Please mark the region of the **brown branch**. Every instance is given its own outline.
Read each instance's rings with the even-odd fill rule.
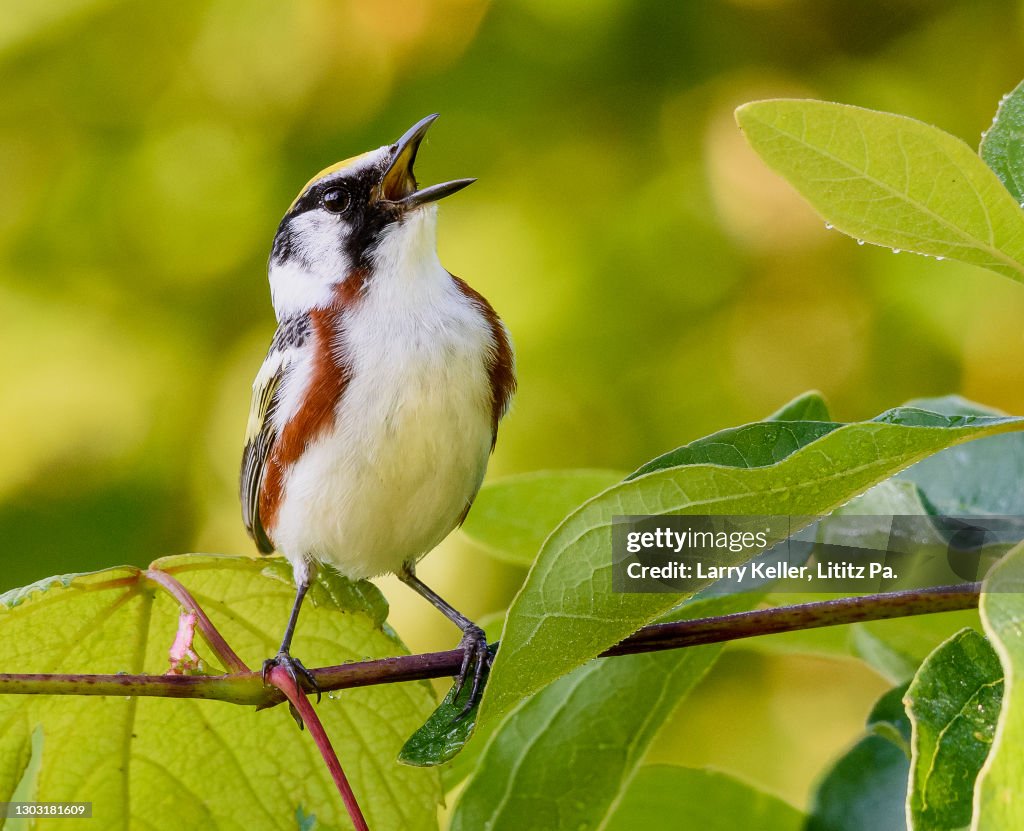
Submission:
[[[616,656],[722,642],[782,632],[974,608],[978,605],[981,583],[860,596],[766,609],[729,615],[646,626],[601,655]],[[219,676],[28,674],[0,673],[0,694],[97,695],[125,695],[212,699],[267,708],[285,700],[280,690],[264,686],[259,673],[245,671]],[[365,686],[451,676],[461,667],[462,651],[457,650],[396,657],[315,669],[312,673],[323,692]]]
[[[621,644],[606,651],[603,656],[630,654],[735,640],[751,637],[846,624],[976,608],[981,593],[981,582],[961,585],[860,596],[739,613],[720,617],[650,625],[640,630]]]

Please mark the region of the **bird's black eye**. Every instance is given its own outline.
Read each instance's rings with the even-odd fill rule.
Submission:
[[[322,198],[322,203],[325,209],[331,213],[340,214],[345,212],[349,207],[351,200],[350,194],[344,188],[331,188],[324,192]]]

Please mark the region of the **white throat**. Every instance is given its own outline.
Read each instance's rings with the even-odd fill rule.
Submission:
[[[374,272],[385,279],[394,280],[406,287],[414,280],[421,280],[424,273],[446,273],[440,263],[436,249],[437,205],[428,205],[411,212],[400,222],[395,223],[386,230],[373,255]]]

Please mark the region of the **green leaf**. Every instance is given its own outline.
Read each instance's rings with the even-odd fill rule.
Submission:
[[[853,625],[851,632],[852,643],[854,652],[887,679],[894,683],[902,683],[910,680],[928,655],[941,643],[965,627],[980,627],[980,621],[976,609],[861,623]]]
[[[399,755],[399,762],[414,766],[435,766],[451,760],[460,752],[473,733],[475,725],[479,702],[468,711],[464,712],[472,694],[472,681],[467,681],[460,690],[454,684],[441,703],[422,726],[407,740]],[[489,667],[484,666],[480,683],[485,686],[489,673]]]
[[[614,471],[581,469],[575,470],[540,471],[503,478],[487,483],[482,487],[461,530],[495,558],[528,567],[537,555],[544,540],[563,519],[583,502],[622,480],[626,474]]]
[[[835,659],[853,659],[849,642],[849,627],[839,626],[831,626],[785,632],[734,641],[726,647],[734,650],[751,651],[768,655],[794,655],[817,656]],[[768,597],[766,606],[788,606],[820,599],[807,594],[789,593],[779,593]],[[836,595],[829,595],[827,599],[833,599]]]
[[[992,125],[984,135],[979,150],[980,156],[999,178],[1013,197],[1019,203],[1024,202],[1024,82],[1001,100]]]
[[[611,533],[613,517],[626,514],[727,514],[812,516],[826,514],[873,485],[930,454],[967,440],[1024,428],[1024,420],[1011,418],[948,417],[911,409],[889,411],[870,422],[838,426],[809,445],[790,440],[791,453],[775,464],[749,468],[700,463],[654,471],[611,488],[578,509],[549,537],[508,613],[500,647],[481,709],[482,720],[495,718],[550,682],[592,658],[679,603],[687,595],[613,593],[611,589]],[[739,439],[734,430],[718,434],[724,445]],[[746,454],[725,452],[720,455],[745,465]],[[777,446],[778,432],[791,426],[771,421]],[[772,456],[768,453],[751,448],[753,457]],[[804,431],[799,425],[790,431],[793,436]]]
[[[923,493],[932,512],[948,516],[978,515],[983,516],[1017,517],[1024,516],[1024,488],[1019,487],[1024,478],[1024,436],[1012,434],[988,438],[936,454],[922,461],[898,475],[900,479],[916,483]],[[1000,412],[956,396],[915,400],[907,405],[951,415],[999,416]]]
[[[791,422],[765,421],[723,430],[668,452],[648,462],[627,477],[627,481],[658,471],[690,465],[705,464],[744,468],[769,466],[781,461],[799,449],[834,431],[842,425],[832,422]]]
[[[869,626],[853,625],[849,634],[852,651],[887,681],[898,684],[909,682],[926,656],[936,644],[931,642],[923,654],[919,648],[910,652],[901,648],[901,641],[908,635],[903,628],[893,637],[890,630],[884,630],[889,637],[876,635]]]
[[[90,799],[102,824],[117,816],[126,827],[229,829],[246,828],[295,829],[297,816],[316,816],[319,828],[351,828],[326,768],[306,732],[299,732],[284,706],[260,712],[223,702],[186,699],[0,695],[0,801],[8,800],[24,769],[33,730],[40,730],[42,741],[34,798],[45,801]],[[0,662],[6,671],[58,673],[165,673],[181,607],[137,568],[123,567],[56,579],[0,597]],[[437,772],[398,765],[395,759],[402,742],[429,715],[433,697],[426,683],[361,688],[325,697],[317,709],[372,828],[435,828],[440,791]],[[275,652],[294,596],[290,565],[277,558],[259,560],[242,557],[186,556],[162,559],[153,565],[182,581],[243,660],[253,667]],[[295,637],[294,651],[309,667],[405,653],[403,645],[382,625],[388,607],[371,583],[351,583],[326,570],[310,591]],[[63,819],[39,819],[36,829],[65,828]],[[204,657],[205,646],[196,639],[195,648]]]
[[[1004,675],[1004,699],[991,750],[978,778],[974,795],[975,812],[971,829],[1008,829],[1024,827],[1024,803],[1019,797],[1021,783],[1024,779],[1024,760],[1019,749],[1024,745],[1024,697],[1021,692],[1021,679],[1024,675],[1024,639],[1021,634],[1024,629],[1024,543],[1015,547],[988,575],[982,592],[980,610],[985,630],[999,658]]]
[[[479,702],[473,711],[466,716],[466,727],[460,722],[454,725],[456,730],[445,730],[443,721],[439,720],[439,735],[445,737],[442,741],[436,742],[431,749],[425,749],[419,755],[424,764],[438,764],[443,756],[448,760],[440,766],[442,789],[446,794],[469,777],[476,768],[478,760],[495,729],[496,723],[478,725]],[[505,610],[483,616],[476,621],[484,630],[490,644],[496,642],[499,638],[505,615]],[[449,716],[446,720],[450,726],[455,713],[447,709]],[[444,702],[437,710],[446,711]],[[453,690],[449,690],[447,701]]]
[[[818,537],[829,539],[830,520],[834,517],[863,516],[878,516],[883,518],[895,516],[925,516],[929,513],[927,507],[922,500],[920,490],[916,484],[894,478],[880,483],[856,497],[848,503],[821,520],[822,533]]]
[[[1001,416],[1006,414],[997,409],[970,400],[958,395],[953,394],[944,396],[915,398],[906,402],[903,406],[926,410],[947,415],[960,415]]]
[[[789,402],[764,420],[769,421],[822,421],[826,422],[831,420],[827,404],[823,396],[818,391],[808,391]]]
[[[822,101],[781,99],[749,103],[737,109],[736,118],[752,146],[772,168],[781,174],[836,228],[858,239],[899,250],[909,250],[937,257],[957,259],[1020,280],[1024,275],[1024,213],[997,177],[963,141],[934,127],[907,117]]]
[[[910,760],[911,748],[912,724],[906,712],[903,700],[910,683],[892,688],[878,700],[869,715],[867,725],[870,732],[888,739],[901,749]]]
[[[546,829],[602,827],[628,787],[653,736],[717,658],[722,648],[719,644],[686,649],[600,659],[576,670],[526,701],[503,720],[485,748],[475,774],[469,781],[452,816],[451,831]],[[677,611],[671,619],[689,618],[738,611],[750,607],[758,598],[752,594],[696,601]]]
[[[902,706],[901,697],[905,687],[898,687],[889,691],[879,699],[868,718],[867,725],[870,732],[841,757],[820,781],[813,796],[806,831],[905,831],[905,804],[910,761],[905,749],[910,736],[910,726]]]
[[[317,831],[318,827],[318,821],[316,815],[312,814],[305,814],[300,805],[296,810],[296,821],[298,831]]]
[[[699,829],[703,831],[735,831],[739,829],[755,829],[759,831],[802,831],[804,819],[801,812],[774,796],[721,772],[664,765],[650,765],[640,769],[605,827],[605,831],[677,831],[681,828]]]
[[[911,820],[915,831],[942,831],[966,827],[971,822],[973,786],[979,771],[989,751],[1002,700],[1003,684],[1002,670],[995,652],[984,637],[972,629],[964,629],[942,644],[924,661],[909,688],[905,700],[913,727],[909,806]]]
[[[877,735],[870,735],[860,740],[840,759],[819,784],[812,801],[806,831],[906,831],[905,806],[909,762],[901,749],[887,738]]]

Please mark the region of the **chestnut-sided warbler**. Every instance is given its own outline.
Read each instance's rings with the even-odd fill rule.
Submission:
[[[457,684],[473,679],[469,708],[478,695],[481,674],[490,658],[484,632],[425,585],[415,574],[415,564],[464,520],[482,482],[500,423],[516,387],[513,353],[508,331],[486,299],[440,264],[436,251],[436,201],[471,184],[474,179],[460,179],[419,189],[412,170],[418,149],[436,114],[420,120],[395,143],[333,165],[317,174],[300,192],[278,226],[269,263],[269,279],[278,329],[254,384],[242,466],[240,491],[245,525],[262,553],[278,550],[292,563],[297,591],[278,654],[264,662],[264,675],[277,664],[315,689],[313,678],[289,652],[301,603],[320,564],[326,564],[353,580],[394,573],[461,628],[464,656]]]

